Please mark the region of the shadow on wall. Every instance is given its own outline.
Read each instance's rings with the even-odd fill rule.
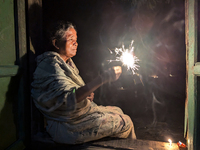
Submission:
[[[29,86],[30,87],[29,89],[31,92],[31,87],[30,85],[33,80],[33,74],[35,70],[36,66],[36,62],[35,60],[37,56],[41,54],[45,51],[43,47],[43,23],[42,5],[42,1],[30,1],[28,4],[28,17],[27,21],[28,37],[29,37],[28,44],[28,54],[27,52],[29,59],[29,79],[30,77]],[[33,136],[37,134],[39,132],[44,130],[44,118],[43,116],[35,106],[32,100],[31,94],[30,96],[31,112],[31,136]]]
[[[1,83],[7,85],[5,84],[9,83],[8,87],[6,89],[2,89],[2,93],[6,92],[6,97],[4,105],[0,113],[0,120],[1,136],[0,149],[3,149],[9,146],[14,142],[16,141],[19,136],[19,116],[18,109],[20,108],[18,104],[18,93],[20,76],[18,74],[17,76],[11,77],[1,77]],[[7,93],[6,91],[7,89]],[[3,100],[2,101],[3,103]]]
[[[5,137],[1,139],[0,149],[3,149],[9,146],[13,142],[9,143],[11,141],[15,142],[17,140],[25,137],[25,145],[29,143],[30,139],[29,140],[30,135],[36,134],[39,131],[44,129],[43,117],[40,113],[35,107],[31,100],[30,89],[31,89],[30,84],[32,81],[33,72],[34,72],[36,64],[35,61],[36,56],[44,52],[43,48],[42,33],[42,9],[40,5],[29,0],[26,4],[26,8],[28,8],[26,12],[27,21],[26,24],[27,31],[27,35],[24,35],[27,40],[27,52],[23,57],[16,56],[17,62],[16,60],[15,65],[19,65],[19,69],[17,75],[12,77],[1,77],[3,83],[9,82],[8,87],[5,92],[6,92],[6,99],[3,107],[0,113],[0,125],[1,129],[6,129],[1,132],[1,136]],[[20,51],[17,43],[16,46],[16,54],[20,55]],[[17,42],[18,38],[16,38],[16,44]],[[16,22],[19,18],[16,18]],[[16,32],[16,37],[18,33]]]

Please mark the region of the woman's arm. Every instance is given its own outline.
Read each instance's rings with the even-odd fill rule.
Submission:
[[[79,88],[79,89],[76,90],[76,97],[77,103],[83,100],[84,99],[98,88],[105,83],[110,82],[116,81],[119,77],[121,74],[122,70],[120,66],[116,66],[106,71],[101,75],[97,76],[95,79],[88,83],[84,86]]]

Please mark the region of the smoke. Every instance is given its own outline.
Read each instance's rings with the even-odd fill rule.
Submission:
[[[153,126],[156,125],[157,121],[157,117],[156,108],[159,107],[159,106],[156,107],[156,104],[162,105],[163,107],[164,103],[162,103],[156,99],[155,95],[156,94],[152,93],[152,106],[153,116],[153,120],[152,124]],[[160,111],[160,113],[161,113],[161,112]]]

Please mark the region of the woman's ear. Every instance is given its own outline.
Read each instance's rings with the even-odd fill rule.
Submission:
[[[57,41],[58,40],[54,39],[52,41],[53,46],[57,49],[59,49],[59,47],[57,45]]]

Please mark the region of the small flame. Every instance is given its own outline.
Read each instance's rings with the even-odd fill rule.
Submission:
[[[170,139],[168,139],[168,141],[170,144],[171,147],[172,145],[172,140]]]

